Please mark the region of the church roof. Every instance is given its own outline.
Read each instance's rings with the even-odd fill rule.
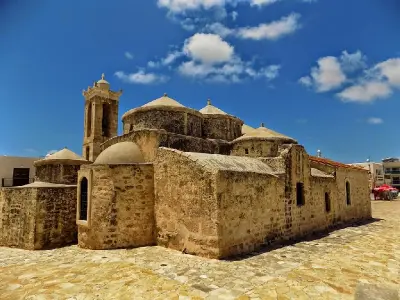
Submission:
[[[42,164],[44,164],[54,162],[64,162],[69,161],[67,162],[82,163],[87,163],[88,161],[82,157],[77,154],[66,148],[63,149],[47,156],[43,159],[39,160],[35,162],[35,165]]]
[[[214,114],[225,115],[229,115],[220,109],[216,107],[211,104],[211,100],[208,100],[206,106],[200,110],[200,113],[205,114]]]
[[[242,134],[246,134],[251,132],[252,131],[256,129],[252,127],[245,124],[243,124],[242,127]]]
[[[328,178],[334,178],[334,176],[324,172],[315,168],[311,168],[311,176],[315,177]]]
[[[132,142],[120,142],[109,147],[102,152],[100,154],[95,161],[94,164],[125,164],[144,163],[145,161],[142,153],[140,149],[136,143]]]
[[[241,140],[252,139],[281,139],[296,142],[294,139],[277,132],[265,127],[263,123],[262,123],[260,127],[256,129],[252,130],[250,130],[242,136],[236,139],[235,141]]]
[[[319,164],[326,165],[333,167],[339,167],[344,168],[357,170],[364,171],[369,171],[359,166],[351,165],[346,164],[338,162],[324,158],[320,157],[313,156],[309,156],[309,160],[313,162],[315,162]]]
[[[175,100],[171,98],[165,93],[162,97],[156,99],[140,107],[162,106],[177,107],[186,107],[184,106]]]

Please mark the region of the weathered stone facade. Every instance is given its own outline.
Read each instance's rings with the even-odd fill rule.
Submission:
[[[93,165],[83,166],[79,172],[79,178],[89,177],[87,202],[80,205],[88,206],[87,220],[79,220],[79,245],[86,248],[105,249],[157,244],[184,252],[207,257],[221,258],[253,251],[262,245],[294,239],[339,225],[371,218],[370,201],[368,191],[368,173],[362,170],[326,160],[310,157],[301,145],[295,140],[262,126],[256,129],[243,125],[243,121],[211,105],[210,100],[206,107],[197,112],[164,95],[160,98],[125,113],[122,118],[124,125],[124,135],[112,137],[101,145],[101,154]],[[124,211],[125,206],[135,210],[135,216]],[[78,187],[78,211],[80,203]],[[136,177],[142,173],[148,175]]]
[[[84,166],[79,173],[79,182],[81,182],[83,177],[87,178],[91,187],[89,202],[88,220],[82,220],[78,214],[77,221],[79,228],[79,246],[91,249],[109,249],[133,247],[150,245],[154,244],[155,227],[154,216],[154,194],[153,165],[149,164],[131,165],[133,164],[111,165],[95,165]],[[78,190],[78,201],[80,200],[79,189]]]
[[[302,238],[306,235],[371,218],[371,207],[368,184],[368,172],[360,168],[310,156],[296,140],[262,126],[256,129],[247,126],[237,117],[229,115],[209,103],[199,111],[186,107],[165,95],[140,107],[132,109],[123,115],[123,135],[117,136],[119,92],[112,92],[104,77],[85,91],[85,112],[83,154],[85,159],[65,149],[35,163],[37,170],[36,185],[15,189],[0,190],[0,227],[3,231],[0,241],[3,245],[35,249],[72,242],[77,227],[79,247],[91,249],[114,249],[158,244],[187,253],[214,258],[222,258],[250,252],[266,244]],[[77,184],[77,188],[69,186],[64,184]]]
[[[76,242],[77,238],[77,229],[75,224],[76,212],[76,185],[72,186],[60,186],[49,184],[50,185],[41,184],[43,185],[30,187],[6,188],[0,189],[0,246],[15,247],[32,250],[58,247],[70,244]]]

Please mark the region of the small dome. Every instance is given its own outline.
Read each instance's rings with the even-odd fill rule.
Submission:
[[[60,164],[63,163],[81,164],[88,163],[88,161],[82,157],[77,154],[66,148],[65,148],[61,150],[48,155],[43,159],[36,161],[35,164],[36,165],[55,163],[59,162]]]
[[[281,140],[285,140],[293,143],[297,143],[297,141],[289,137],[274,131],[265,127],[263,123],[259,128],[252,130],[240,137],[235,140],[236,141],[250,139],[262,139]]]
[[[105,84],[109,85],[109,82],[105,80],[105,74],[103,73],[100,80],[97,81],[98,84]]]
[[[242,127],[242,134],[245,134],[250,133],[254,130],[256,129],[252,127],[245,124],[243,124]]]
[[[144,158],[140,149],[136,143],[132,142],[120,142],[109,147],[102,152],[100,154],[95,161],[94,164],[130,164],[141,163],[145,162]]]
[[[227,115],[227,113],[226,113],[220,109],[216,107],[211,104],[211,100],[209,99],[206,106],[200,110],[200,113],[205,114],[212,114]]]
[[[184,106],[175,100],[171,98],[165,93],[163,96],[148,103],[142,106],[143,107],[160,106],[179,107],[186,107]]]

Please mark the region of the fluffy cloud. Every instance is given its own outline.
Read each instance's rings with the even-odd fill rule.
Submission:
[[[205,9],[209,9],[216,6],[224,6],[226,2],[225,0],[158,0],[158,6],[166,8],[171,11],[175,13],[183,12],[189,10],[196,10],[201,8]]]
[[[183,52],[194,60],[206,64],[211,64],[225,62],[231,60],[234,52],[234,48],[226,42],[222,40],[220,36],[213,34],[206,34],[198,33],[186,40],[183,50]]]
[[[318,92],[325,92],[341,86],[345,81],[346,77],[341,68],[340,61],[335,57],[330,56],[321,58],[317,61],[318,67],[312,68],[311,75],[300,78],[299,82],[307,86],[312,86],[313,84]]]
[[[400,58],[393,58],[377,64],[373,69],[379,72],[380,77],[386,79],[388,82],[390,84],[397,87],[400,87]]]
[[[171,65],[173,63],[181,56],[183,55],[183,53],[179,51],[174,51],[169,53],[168,52],[167,56],[159,61],[149,61],[147,65],[151,68],[156,68],[158,67]]]
[[[189,61],[183,62],[178,68],[179,73],[187,77],[197,78],[215,82],[231,82],[236,83],[241,81],[245,78],[251,78],[255,79],[262,78],[269,80],[276,78],[279,74],[280,66],[274,65],[263,67],[257,70],[252,66],[252,62],[244,62],[234,53],[234,47],[225,41],[219,36],[214,34],[196,34],[184,42],[183,52],[189,57]]]
[[[292,33],[297,30],[300,26],[298,21],[301,15],[293,13],[288,16],[284,17],[279,20],[269,23],[261,24],[255,27],[250,27],[242,28],[237,31],[237,36],[244,39],[250,39],[257,40],[268,39],[272,40],[277,39],[285,35]]]
[[[344,102],[353,102],[366,103],[371,102],[376,99],[385,98],[391,95],[392,91],[390,87],[387,83],[383,82],[375,81],[367,82],[351,86],[345,89],[341,92],[337,94]]]
[[[323,57],[317,60],[317,67],[312,67],[310,76],[305,76],[299,79],[299,83],[308,87],[313,87],[318,92],[326,92],[340,87],[347,82],[348,75],[357,71],[365,69],[367,65],[366,62],[367,58],[360,50],[353,53],[343,51],[339,57],[329,56]]]
[[[115,77],[116,76],[123,81],[128,83],[139,84],[153,84],[166,82],[169,78],[163,75],[157,75],[153,73],[147,73],[143,70],[139,70],[138,72],[134,73],[127,74],[122,71],[119,71],[115,73]]]
[[[264,6],[272,4],[281,0],[250,0],[250,5],[253,6]]]
[[[370,117],[372,118],[367,119],[367,123],[374,125],[382,124],[383,123],[383,119],[374,117]]]
[[[254,27],[246,27],[234,29],[229,28],[222,24],[218,22],[206,25],[204,28],[204,31],[214,33],[220,35],[221,37],[225,37],[229,35],[235,36],[242,39],[263,40],[267,39],[270,40],[275,40],[292,33],[299,29],[301,27],[299,21],[300,15],[294,13],[275,21],[268,23],[264,23]]]

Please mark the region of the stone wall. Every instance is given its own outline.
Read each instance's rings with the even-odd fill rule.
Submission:
[[[150,129],[162,129],[168,132],[178,134],[198,137],[202,137],[202,130],[203,116],[198,112],[187,108],[179,107],[161,107],[159,108],[154,107],[150,108],[140,108],[123,118],[124,128],[124,134],[128,133],[135,130]]]
[[[224,115],[204,115],[203,136],[207,138],[214,139],[220,139],[228,141],[231,141],[241,136],[242,134],[242,128],[243,122],[239,119],[230,116]]]
[[[63,187],[44,187],[8,188],[0,189],[0,245],[11,247],[15,247],[32,250],[58,247],[70,244],[76,241],[77,233],[77,229],[75,221],[76,211],[76,186],[67,186]]]
[[[231,146],[228,142],[220,140],[214,140],[188,136],[178,134],[168,133],[164,130],[152,130],[147,129],[143,130],[135,131],[113,138],[102,144],[102,150],[103,150],[117,143],[127,141],[135,142],[140,148],[146,161],[150,162],[154,161],[159,147],[166,147],[188,152],[211,153],[224,154],[229,155]]]
[[[77,184],[77,178],[78,172],[80,168],[80,165],[53,164],[42,164],[36,166],[36,172],[35,181],[47,182],[52,183],[60,184],[75,185]]]
[[[155,211],[157,230],[157,243],[162,246],[193,254],[209,257],[219,257],[218,232],[218,203],[216,197],[216,176],[186,157],[180,152],[172,151],[168,149],[160,149],[155,162],[155,198],[156,200]]]
[[[285,204],[283,196],[284,190],[283,182],[278,177],[268,174],[264,174],[245,172],[239,172],[219,171],[217,189],[219,208],[219,225],[220,257],[227,257],[243,253],[249,253],[264,244],[282,238],[285,231]]]
[[[253,139],[249,140],[241,140],[233,142],[231,153],[231,155],[239,156],[260,157],[275,157],[278,155],[278,151],[280,143],[277,141],[273,141],[261,140]]]
[[[110,249],[143,246],[155,244],[154,225],[154,191],[153,168],[151,164],[137,164],[133,165],[98,165],[84,166],[79,173],[79,183],[84,176],[89,180],[89,193],[88,218],[87,222],[78,220],[78,243],[80,247],[92,249]]]

